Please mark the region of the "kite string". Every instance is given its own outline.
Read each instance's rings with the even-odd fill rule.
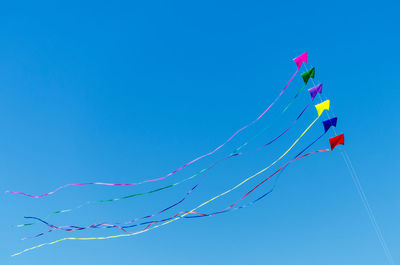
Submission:
[[[340,149],[340,151],[343,159],[346,165],[350,175],[355,185],[359,195],[361,199],[377,236],[384,251],[389,264],[395,265],[390,249],[389,249],[381,231],[380,227],[376,220],[376,219],[363,188],[359,179],[358,175],[355,170],[352,162],[345,148],[344,147]],[[333,130],[336,136],[338,134],[333,126]],[[330,120],[330,116],[327,111],[326,114]],[[318,95],[321,101],[322,99],[319,93]],[[311,80],[314,86],[316,84]],[[336,116],[332,110],[330,111]],[[305,65],[303,66],[307,69]]]
[[[357,189],[359,195],[362,200],[363,203],[370,220],[373,227],[377,235],[383,249],[388,260],[391,265],[395,265],[394,264],[393,258],[389,249],[384,239],[383,235],[374,215],[374,214],[370,205],[363,189],[356,172],[353,166],[347,153],[343,152],[341,152],[341,154],[344,160],[349,171],[353,181]]]

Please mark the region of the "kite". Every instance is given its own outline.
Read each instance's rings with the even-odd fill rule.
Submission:
[[[322,91],[322,84],[320,84],[318,85],[313,87],[308,90],[310,93],[312,99],[314,99],[317,94],[320,93],[321,95]]]
[[[292,60],[296,63],[297,68],[296,75],[299,70],[303,62],[307,63],[307,52],[304,53],[297,57]]]
[[[344,145],[344,134],[339,134],[341,135],[338,135],[334,137],[329,139],[330,144],[331,148],[332,151],[337,145]]]
[[[313,67],[313,68],[306,72],[301,74],[302,77],[305,84],[306,85],[311,77],[312,78],[314,79],[315,75],[315,67]]]
[[[320,114],[322,114],[324,110],[329,110],[330,104],[330,100],[327,100],[315,106],[317,110],[318,114],[318,117],[322,115]]]

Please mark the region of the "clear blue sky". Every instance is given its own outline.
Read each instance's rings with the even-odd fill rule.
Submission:
[[[66,183],[93,181],[131,182],[164,175],[191,159],[205,153],[222,142],[237,129],[252,120],[269,105],[295,70],[292,58],[307,50],[310,64],[315,66],[318,80],[324,83],[324,96],[331,99],[333,112],[340,117],[337,130],[346,134],[346,148],[351,157],[396,262],[400,263],[399,145],[400,117],[398,69],[400,65],[399,2],[379,1],[194,1],[69,1],[63,4],[52,1],[15,1],[3,4],[0,10],[0,160],[1,190],[11,189],[40,194]],[[42,217],[52,211],[72,207],[91,199],[106,199],[156,187],[162,183],[125,188],[97,187],[68,188],[51,197],[36,200],[8,194],[0,196],[1,221],[0,263],[17,265],[146,264],[199,264],[365,265],[388,264],[339,151],[315,155],[290,166],[281,177],[275,192],[252,207],[224,215],[180,221],[136,237],[104,241],[70,241],[47,247],[13,258],[8,255],[31,246],[67,236],[113,235],[121,232],[109,229],[71,233],[57,231],[39,239],[20,241],[21,237],[48,230],[43,225],[15,229],[27,214]],[[227,161],[212,170],[192,197],[171,212],[186,210],[223,191],[268,164],[283,152],[317,114],[311,108],[289,133],[265,150]],[[171,190],[145,197],[79,209],[69,214],[55,216],[50,219],[56,225],[87,225],[97,221],[125,221],[160,209],[178,200],[197,180]],[[218,154],[182,171],[161,184],[171,183],[190,175],[221,157],[269,124],[273,127],[249,147],[248,151],[269,140],[286,128],[310,99],[304,92],[286,115],[277,120],[277,113],[299,89],[301,81],[298,76],[278,103],[260,123],[240,135]],[[253,181],[241,189],[204,208],[205,212],[221,209],[250,189],[257,181]],[[322,133],[322,127],[318,122],[297,146],[296,151]],[[327,148],[332,131],[313,148]],[[256,195],[271,187],[267,184]]]

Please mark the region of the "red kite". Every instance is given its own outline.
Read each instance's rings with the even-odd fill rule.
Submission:
[[[341,135],[338,135],[334,137],[329,139],[330,144],[331,148],[332,151],[336,146],[341,144],[344,145],[344,134],[339,134]]]

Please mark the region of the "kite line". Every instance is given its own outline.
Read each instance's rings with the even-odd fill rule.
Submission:
[[[389,249],[381,231],[380,227],[376,220],[375,216],[370,205],[360,181],[357,173],[354,168],[351,160],[345,148],[341,148],[340,151],[342,157],[345,163],[349,173],[352,179],[366,211],[369,217],[371,224],[373,227],[376,234],[387,259],[389,264],[393,265],[395,264],[390,249]],[[333,128],[335,135],[337,135],[335,128]],[[328,118],[330,118],[328,111],[327,114]],[[319,95],[320,100],[322,100],[321,95]],[[307,68],[304,64],[304,66],[307,71]],[[313,79],[312,81],[315,86]]]

